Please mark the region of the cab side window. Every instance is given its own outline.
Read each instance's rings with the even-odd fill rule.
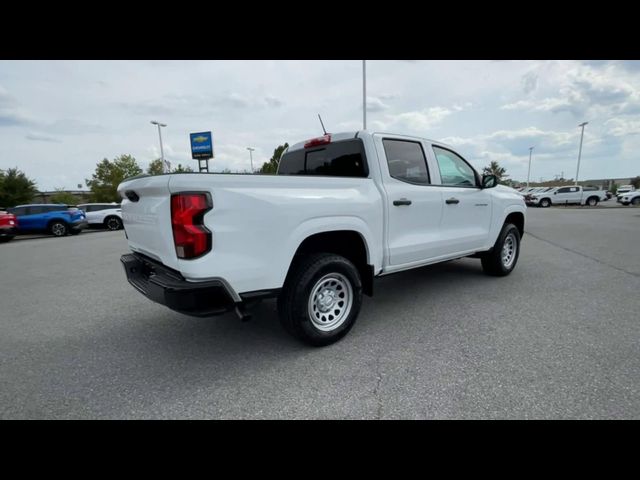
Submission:
[[[440,171],[442,185],[465,187],[476,187],[477,184],[475,172],[465,160],[453,152],[436,146],[432,146],[434,151]]]

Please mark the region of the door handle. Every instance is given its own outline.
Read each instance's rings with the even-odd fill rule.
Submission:
[[[394,200],[393,203],[394,206],[402,206],[404,205],[408,206],[412,204],[412,201],[405,198],[402,198],[398,200]]]
[[[445,201],[447,205],[448,204],[458,204],[460,201],[458,199],[454,198],[450,198]]]

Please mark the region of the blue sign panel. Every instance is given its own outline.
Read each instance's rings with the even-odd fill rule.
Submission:
[[[206,159],[213,158],[213,141],[211,132],[200,132],[198,133],[191,133],[190,136],[192,155],[192,159]]]

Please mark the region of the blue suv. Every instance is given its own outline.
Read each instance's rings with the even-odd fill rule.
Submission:
[[[32,233],[44,231],[59,237],[69,234],[78,234],[83,229],[87,227],[87,220],[84,212],[77,208],[61,204],[33,204],[29,205],[20,205],[6,210],[15,215],[18,223],[18,233]]]

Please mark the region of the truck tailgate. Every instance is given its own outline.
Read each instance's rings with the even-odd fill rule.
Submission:
[[[178,269],[178,261],[175,249],[171,224],[171,205],[170,192],[168,186],[170,175],[159,175],[130,180],[121,184],[118,190],[123,199],[121,206],[122,210],[123,223],[131,250],[144,254],[173,269]]]

